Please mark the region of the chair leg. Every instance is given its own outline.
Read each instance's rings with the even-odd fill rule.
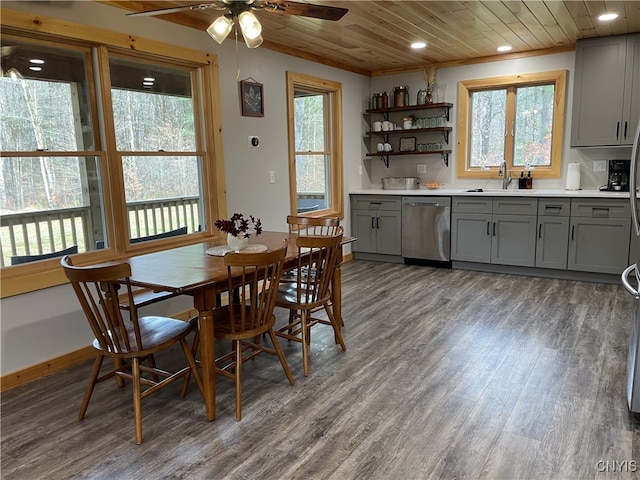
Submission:
[[[189,379],[192,372],[202,396],[204,397],[204,389],[201,377],[197,369],[197,365],[189,347],[184,337],[180,342],[182,348],[188,363],[191,368],[189,372],[186,373],[181,392],[181,396],[185,397]]]
[[[98,378],[100,371],[104,358],[105,357],[101,354],[99,352],[96,358],[94,364],[86,390],[83,399],[78,417],[80,421],[84,418],[86,411],[96,383],[96,379]]]
[[[133,401],[135,425],[136,444],[141,444],[142,440],[141,395],[140,370],[140,359],[134,356],[132,364],[133,390]]]
[[[192,345],[190,351],[192,358],[196,359],[195,358],[197,354],[199,343],[199,331],[194,329],[194,337]],[[190,381],[191,372],[188,372],[183,380],[183,384],[181,388],[181,397],[185,397],[188,389],[188,385]],[[196,364],[197,366],[197,361]]]
[[[273,329],[270,329],[268,332],[270,337],[276,353],[278,357],[289,382],[293,386],[294,384],[294,380],[287,362],[276,335]]]
[[[235,376],[235,389],[236,411],[236,420],[241,420],[242,416],[241,406],[242,398],[242,346],[240,340],[233,340],[233,347],[235,350],[236,355]]]
[[[329,318],[334,331],[335,338],[337,343],[339,343],[343,351],[346,351],[346,347],[343,338],[340,327],[331,308],[325,303],[324,307],[327,314]]]
[[[124,361],[120,358],[113,358],[114,370],[118,371],[123,369]],[[116,382],[118,387],[120,388],[124,387],[125,383],[125,380],[121,377],[117,375],[116,376]]]
[[[305,377],[308,376],[309,366],[308,360],[309,342],[308,333],[309,335],[309,329],[307,325],[307,316],[308,312],[305,310],[301,310],[301,341],[302,345],[303,367],[303,373]]]

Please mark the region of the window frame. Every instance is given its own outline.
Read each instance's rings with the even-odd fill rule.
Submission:
[[[562,169],[562,152],[564,132],[566,86],[567,70],[562,70],[551,71],[489,78],[460,81],[458,85],[457,144],[457,178],[497,178],[499,166],[485,168],[469,167],[471,138],[471,94],[478,91],[502,88],[507,89],[507,99],[506,126],[515,116],[515,93],[508,90],[520,87],[554,84],[554,108],[552,126],[551,155],[551,166],[534,166],[535,178],[560,178]],[[505,159],[507,163],[507,168],[512,177],[518,176],[521,171],[527,171],[523,166],[513,166],[513,138],[508,138],[505,144]]]
[[[294,72],[286,71],[287,89],[287,112],[289,171],[290,201],[290,214],[295,215],[317,217],[335,217],[344,218],[343,185],[343,140],[342,133],[343,129],[342,100],[342,87],[341,83]],[[294,101],[296,88],[327,95],[328,123],[325,128],[325,133],[330,136],[330,148],[323,153],[329,157],[330,207],[326,209],[302,213],[297,213],[297,196]]]
[[[2,9],[1,23],[4,34],[57,44],[83,46],[95,49],[93,75],[99,79],[90,85],[97,99],[95,105],[102,113],[110,101],[109,82],[104,82],[108,72],[109,54],[125,54],[128,58],[137,56],[150,60],[156,59],[172,65],[192,67],[198,70],[197,80],[199,95],[196,99],[201,115],[196,118],[202,157],[202,197],[206,230],[182,236],[134,244],[129,243],[128,223],[121,223],[127,217],[120,156],[115,147],[112,117],[93,110],[94,132],[96,149],[89,152],[73,152],[74,155],[90,155],[100,158],[103,180],[104,212],[109,244],[109,248],[82,253],[75,257],[80,265],[118,260],[136,255],[199,242],[220,235],[213,227],[216,218],[226,217],[225,177],[221,127],[220,94],[217,57],[213,54],[130,35],[6,9]],[[0,298],[7,297],[67,283],[59,258],[6,267],[1,270]],[[20,152],[21,156],[39,155],[31,152]],[[3,156],[10,156],[17,152],[1,152]]]

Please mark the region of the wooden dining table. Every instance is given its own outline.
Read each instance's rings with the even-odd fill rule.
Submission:
[[[215,419],[215,360],[214,324],[212,311],[217,305],[219,294],[228,291],[227,272],[222,256],[211,255],[207,253],[208,249],[225,245],[225,240],[220,239],[132,257],[127,259],[131,267],[131,284],[156,291],[166,291],[178,295],[184,294],[193,297],[193,307],[198,311],[200,337],[200,356],[204,389],[203,393],[207,418],[210,422]],[[297,235],[284,232],[265,231],[259,237],[252,237],[250,243],[263,245],[270,249],[277,249],[287,240],[288,247],[284,262],[284,269],[297,267],[298,250],[296,242]],[[338,325],[342,325],[341,306],[341,273],[339,264],[332,279],[332,304]],[[343,237],[343,245],[356,240],[352,237]]]

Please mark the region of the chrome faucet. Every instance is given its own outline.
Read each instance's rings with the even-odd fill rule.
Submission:
[[[512,181],[512,177],[508,176],[507,163],[503,159],[499,172],[498,176],[502,177],[502,189],[506,190]]]

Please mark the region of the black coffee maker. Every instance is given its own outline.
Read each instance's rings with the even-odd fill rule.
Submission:
[[[608,160],[608,180],[606,190],[612,191],[629,192],[630,161],[629,160]]]

